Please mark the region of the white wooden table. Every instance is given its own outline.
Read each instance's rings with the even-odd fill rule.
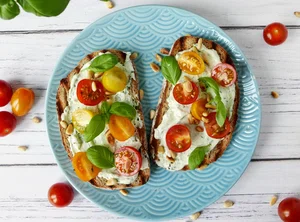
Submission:
[[[278,202],[274,207],[269,206],[269,201],[273,194],[278,195],[280,200],[288,196],[300,196],[300,68],[300,18],[295,17],[293,11],[300,11],[300,2],[296,0],[254,0],[250,1],[230,0],[225,1],[209,0],[191,0],[187,1],[177,0],[142,0],[138,1],[130,0],[115,0],[115,8],[108,10],[103,3],[98,0],[72,0],[66,11],[57,18],[39,18],[27,13],[23,13],[12,21],[0,21],[0,79],[4,79],[10,82],[14,88],[23,87],[33,88],[36,94],[36,102],[34,107],[28,115],[19,119],[17,129],[10,135],[0,139],[0,176],[1,180],[0,199],[0,221],[9,221],[13,222],[24,221],[40,222],[61,221],[132,221],[101,209],[78,194],[70,206],[62,209],[54,208],[48,203],[47,194],[48,188],[54,183],[65,180],[53,157],[46,133],[45,121],[39,124],[32,123],[32,116],[44,117],[45,96],[48,82],[58,58],[70,41],[85,27],[100,17],[117,10],[134,5],[151,4],[164,4],[183,8],[198,14],[222,27],[225,31],[240,47],[248,59],[258,82],[262,105],[262,124],[260,136],[256,151],[248,168],[236,185],[222,198],[203,211],[199,221],[258,221],[269,222],[280,221],[277,215]],[[289,37],[285,43],[277,47],[267,46],[262,37],[263,26],[275,21],[285,23],[289,30]],[[234,200],[235,206],[229,209],[223,208],[223,202],[227,199]],[[281,95],[278,99],[271,98],[270,93],[273,89]],[[25,145],[30,148],[25,152],[21,152],[16,148],[21,145]],[[188,216],[173,221],[188,221]],[[11,107],[5,107],[8,111]]]

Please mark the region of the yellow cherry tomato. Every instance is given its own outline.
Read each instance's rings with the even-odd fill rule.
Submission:
[[[205,105],[207,102],[206,98],[202,98],[200,99],[199,99],[192,104],[191,109],[191,113],[193,117],[199,120],[203,119],[202,118],[203,111],[204,112],[208,110],[206,109]]]
[[[86,127],[87,126],[94,115],[95,114],[91,111],[86,109],[77,109],[72,115],[72,122],[75,128],[79,133],[83,133]]]
[[[102,83],[105,89],[113,93],[116,93],[123,90],[126,87],[127,83],[127,79],[126,75],[123,70],[117,67],[116,67],[104,72],[102,79]]]
[[[26,88],[19,88],[14,92],[12,96],[11,101],[12,112],[17,116],[23,116],[27,114],[29,112],[33,105],[34,104],[35,96],[34,92],[30,89]]]
[[[205,65],[203,60],[199,54],[195,52],[191,51],[187,52],[185,52],[179,56],[178,63],[181,70],[189,74],[194,75],[198,75],[202,73],[205,69]]]

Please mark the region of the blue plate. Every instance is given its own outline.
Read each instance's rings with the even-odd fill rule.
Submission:
[[[80,33],[67,48],[61,57],[56,67],[48,87],[46,106],[47,129],[52,149],[58,164],[72,185],[85,197],[106,210],[128,217],[141,220],[147,220],[170,219],[189,215],[201,210],[214,202],[224,195],[236,182],[240,177],[250,161],[257,142],[260,126],[261,112],[259,94],[257,84],[245,57],[239,48],[220,28],[196,14],[181,9],[165,6],[149,5],[129,8],[118,11],[99,19]],[[163,47],[170,48],[172,44],[177,38],[186,34],[190,34],[213,40],[225,48],[232,58],[238,73],[238,84],[240,88],[240,103],[238,111],[238,122],[230,145],[221,158],[203,171],[175,172],[170,172],[153,165],[151,169],[151,175],[150,180],[146,185],[131,189],[129,195],[125,197],[117,191],[111,191],[96,189],[88,183],[81,182],[74,173],[70,162],[61,142],[56,113],[56,93],[60,80],[68,75],[81,59],[89,53],[100,49],[113,48],[125,51],[139,52],[139,56],[136,61],[140,86],[146,92],[142,102],[148,134],[152,121],[148,118],[150,110],[156,108],[162,82],[162,75],[151,70],[149,64],[154,61],[154,56]]]

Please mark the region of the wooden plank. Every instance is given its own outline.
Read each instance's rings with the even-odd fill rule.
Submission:
[[[0,220],[15,222],[26,220],[35,221],[47,220],[47,222],[56,221],[132,221],[100,209],[80,195],[76,195],[74,202],[69,207],[62,209],[53,208],[48,202],[47,197],[47,190],[52,184],[61,181],[65,180],[59,168],[55,166],[14,166],[12,167],[0,167],[0,177],[5,178],[0,191],[0,207],[1,209]],[[300,165],[300,161],[267,161],[263,162],[252,162],[244,174],[238,182],[228,193],[228,194],[204,210],[200,221],[244,221],[248,222],[261,221],[271,222],[279,220],[276,214],[278,203],[274,207],[269,206],[269,202],[273,194],[279,195],[279,200],[289,196],[299,196],[299,184],[298,179],[300,175],[299,169]],[[235,202],[234,208],[226,209],[223,206],[224,201],[229,199]],[[182,218],[174,221],[185,221],[189,218]],[[16,173],[18,176],[16,182]]]
[[[183,4],[179,1],[168,0],[164,0],[163,3],[165,5],[173,6],[185,9],[200,15],[220,26],[251,26],[255,25],[264,26],[272,22],[277,21],[285,23],[287,25],[300,25],[300,20],[296,18],[293,14],[295,10],[299,10],[299,3],[294,0],[289,0],[283,1],[279,0],[251,1],[245,1],[241,3],[234,0],[227,0],[225,4],[208,0],[202,0],[200,5],[198,0],[190,0],[188,4]],[[84,0],[72,0],[64,13],[57,17],[49,18],[42,18],[23,12],[17,17],[10,21],[0,21],[0,31],[33,30],[83,29],[97,19],[110,13],[124,8],[138,5],[151,4],[163,4],[158,0],[141,0],[137,2],[134,0],[118,1],[114,1],[115,6],[112,10],[107,9],[104,3],[98,1]]]
[[[300,145],[300,138],[297,136],[300,132],[298,125],[300,121],[300,87],[298,86],[300,81],[299,70],[300,58],[297,53],[296,48],[300,48],[300,43],[297,38],[300,34],[300,29],[290,29],[290,38],[283,45],[276,47],[272,47],[265,44],[262,38],[261,30],[242,30],[228,30],[226,31],[240,47],[246,55],[256,77],[260,90],[262,106],[262,123],[261,134],[257,148],[253,158],[258,159],[283,158],[300,158],[300,153],[298,148]],[[67,32],[59,34],[59,41],[56,33],[38,34],[18,34],[0,35],[0,45],[3,52],[0,57],[0,79],[4,79],[12,83],[14,88],[23,87],[30,87],[35,91],[37,98],[35,105],[30,114],[20,119],[15,133],[0,139],[0,163],[4,164],[45,163],[54,163],[54,159],[51,152],[48,142],[44,120],[39,124],[34,124],[31,120],[35,115],[43,118],[46,92],[48,82],[57,61],[60,55],[68,44],[78,33],[74,33]],[[29,145],[29,150],[24,153],[20,153],[16,147],[20,145]],[[271,98],[270,92],[273,90],[278,91],[281,96],[277,99]],[[9,106],[5,108],[10,110]]]

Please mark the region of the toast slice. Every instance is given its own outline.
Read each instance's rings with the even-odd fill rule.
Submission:
[[[160,97],[158,105],[156,110],[156,114],[153,120],[150,141],[150,150],[153,158],[155,162],[159,162],[159,147],[161,144],[161,140],[154,138],[155,130],[162,122],[164,115],[168,111],[169,107],[167,100],[172,92],[173,86],[171,83],[166,80],[164,80]],[[217,143],[215,147],[208,153],[206,154],[205,158],[202,162],[196,169],[204,169],[208,165],[216,161],[224,152],[229,145],[231,140],[232,136],[237,120],[238,115],[237,112],[239,101],[239,89],[236,81],[235,88],[235,94],[234,101],[231,118],[229,119],[231,128],[230,133]],[[175,41],[169,53],[170,56],[176,56],[180,52],[187,50],[189,50],[193,47],[198,43],[199,37],[190,36],[186,36],[180,38]],[[214,49],[218,54],[222,63],[227,63],[234,66],[232,61],[226,50],[219,45],[209,40],[202,39],[202,43],[206,48],[210,49]],[[187,164],[179,170],[189,170],[188,164]]]
[[[147,168],[139,170],[137,178],[129,184],[118,184],[111,186],[106,185],[107,181],[108,180],[102,177],[97,177],[89,181],[93,185],[98,188],[111,189],[120,189],[139,186],[145,184],[149,180],[150,174],[148,150],[148,145],[146,137],[146,132],[144,122],[144,118],[140,101],[139,95],[139,91],[137,79],[137,74],[135,66],[131,58],[130,60],[134,70],[134,78],[131,78],[131,85],[129,88],[129,93],[137,103],[136,110],[139,115],[141,120],[143,124],[141,128],[136,127],[136,134],[142,144],[139,150],[141,154],[143,162],[146,162]],[[62,121],[62,115],[65,109],[68,105],[68,98],[72,79],[74,76],[79,74],[83,66],[101,53],[105,53],[109,52],[117,56],[121,64],[124,66],[127,54],[121,51],[113,49],[109,49],[107,50],[102,50],[96,51],[88,55],[80,61],[78,65],[69,73],[67,77],[61,80],[57,91],[56,102],[57,111],[58,119],[59,123]],[[73,154],[68,139],[68,135],[66,134],[66,130],[59,124],[60,130],[62,141],[69,158],[72,162]]]

